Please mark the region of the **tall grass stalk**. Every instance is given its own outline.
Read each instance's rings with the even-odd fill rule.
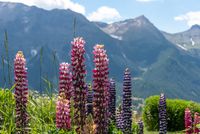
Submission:
[[[6,81],[5,70],[5,64],[4,59],[5,61],[3,54],[1,57],[2,63],[2,67],[3,71],[2,69],[3,73],[2,72],[3,76],[2,79],[3,77],[3,82],[2,82],[4,86],[3,87],[7,86],[6,85]]]
[[[8,78],[8,84],[10,88],[12,85],[11,75],[10,64],[9,52],[8,43],[8,35],[6,29],[5,31],[4,36],[5,40],[4,38],[4,44],[6,55],[7,65],[7,70],[8,68],[7,72]]]

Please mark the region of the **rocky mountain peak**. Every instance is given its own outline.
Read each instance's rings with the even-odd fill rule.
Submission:
[[[200,25],[196,24],[194,25],[189,29],[192,30],[200,30]]]

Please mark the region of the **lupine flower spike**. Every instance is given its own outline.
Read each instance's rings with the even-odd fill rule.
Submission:
[[[59,95],[62,93],[64,93],[67,100],[68,98],[69,102],[71,98],[70,97],[72,96],[73,86],[72,79],[72,75],[70,71],[70,65],[68,63],[64,63],[64,62],[60,64],[60,69],[59,67],[60,72],[59,81]]]
[[[123,89],[123,96],[122,111],[123,127],[123,133],[130,134],[132,130],[132,109],[131,111],[132,107],[132,100],[131,85],[131,75],[129,69],[127,68],[124,73]]]
[[[186,108],[185,111],[185,130],[186,134],[192,134],[193,133],[192,124],[192,120],[191,113],[189,108]]]
[[[195,112],[194,117],[194,133],[196,134],[200,133],[200,129],[198,125],[200,124],[200,118],[199,113]]]
[[[116,114],[115,111],[116,113],[116,96],[115,81],[112,79],[110,79],[110,83],[109,92],[110,95],[109,100],[109,115],[111,120],[115,123],[116,121],[116,116],[115,118]]]
[[[143,134],[144,133],[143,128],[144,130],[144,125],[142,120],[141,119],[138,123],[138,134]]]
[[[121,104],[116,111],[116,127],[121,130],[122,130],[123,126],[122,113],[122,111]]]
[[[87,115],[91,114],[92,116],[93,114],[93,91],[91,85],[88,85],[87,88]]]
[[[16,129],[17,133],[28,133],[28,119],[29,119],[27,111],[28,92],[28,87],[27,74],[26,61],[25,59],[22,51],[18,51],[18,53],[17,53],[14,61],[14,65],[15,81],[16,86],[15,87],[15,92],[16,110]]]
[[[167,118],[166,103],[166,98],[164,94],[162,93],[161,92],[159,103],[159,134],[166,134],[167,132]]]
[[[69,100],[65,98],[67,97],[64,95],[66,94],[62,93],[58,96],[58,98],[56,106],[56,127],[60,129],[69,130],[71,127],[70,112]]]
[[[94,53],[94,61],[95,67],[93,71],[93,82],[94,96],[93,100],[94,114],[94,121],[96,126],[96,130],[95,133],[98,134],[107,134],[108,128],[108,90],[109,86],[108,73],[108,58],[105,50],[103,45],[96,45],[94,48],[93,55]]]
[[[74,120],[75,124],[77,127],[76,131],[78,134],[84,131],[84,127],[86,118],[86,87],[85,78],[86,74],[85,63],[85,57],[84,59],[85,50],[84,45],[85,47],[85,41],[80,37],[77,38],[76,37],[72,43],[71,60],[72,68],[72,76],[74,91],[74,107],[75,111],[74,116]]]

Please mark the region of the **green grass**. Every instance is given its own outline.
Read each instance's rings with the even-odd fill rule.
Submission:
[[[46,95],[41,95],[36,92],[34,92],[30,91],[29,95],[28,108],[28,113],[30,118],[29,125],[30,133],[32,134],[36,134],[40,133],[47,134],[47,133],[56,134],[68,133],[70,134],[74,133],[73,129],[72,127],[72,131],[69,131],[59,130],[56,128],[55,119],[56,115],[55,114],[56,107],[55,105],[56,97],[54,94],[50,97]],[[16,128],[15,127],[15,104],[14,95],[12,92],[13,88],[9,89],[5,89],[5,90],[0,89],[0,133],[3,134],[7,134],[14,133]]]
[[[31,91],[29,92],[28,111],[27,109],[30,118],[29,125],[30,133],[33,134],[75,134],[75,126],[72,127],[71,131],[60,130],[56,128],[55,120],[56,114],[56,95],[54,94],[49,95],[45,94],[42,95],[36,92]],[[12,93],[14,89],[14,85],[11,89],[0,89],[0,133],[3,134],[8,134],[15,133],[15,103],[14,94]],[[115,126],[111,125],[109,129],[109,131],[113,134],[121,134],[121,132],[117,130]],[[149,132],[145,130],[144,134],[158,134],[158,132]],[[73,123],[73,106],[71,109],[71,113],[72,121]],[[178,132],[174,132],[172,133],[168,132],[168,134],[178,134]],[[137,124],[133,123],[133,127],[135,128]],[[180,131],[179,134],[181,133]]]

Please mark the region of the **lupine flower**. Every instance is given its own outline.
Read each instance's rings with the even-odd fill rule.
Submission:
[[[132,104],[132,100],[131,85],[131,75],[129,69],[127,68],[124,73],[123,89],[123,95],[122,110],[123,127],[122,131],[124,132],[122,133],[130,134],[132,130],[132,109],[131,111]]]
[[[110,83],[109,92],[110,95],[109,100],[109,115],[111,120],[115,122],[114,123],[116,122],[115,115],[116,117],[116,112],[115,114],[116,110],[116,96],[115,81],[112,79],[110,79]]]
[[[28,92],[28,85],[27,74],[26,61],[25,59],[22,51],[18,51],[14,60],[14,64],[15,82],[16,86],[15,87],[15,92],[16,110],[16,129],[17,133],[20,133],[20,131],[25,133],[27,132],[28,122],[29,117],[28,116],[27,110]]]
[[[70,71],[70,67],[69,69],[70,65],[67,63],[61,63],[60,66],[59,71],[60,69],[59,84],[59,95],[62,93],[64,93],[67,100],[68,98],[69,102],[72,95],[73,86],[72,83],[73,85],[72,80],[72,75]]]
[[[186,134],[192,134],[193,133],[192,126],[192,120],[191,113],[189,108],[186,108],[185,111],[185,128]]]
[[[143,128],[144,130],[144,125],[142,120],[141,119],[138,123],[138,134],[143,134],[144,133]]]
[[[159,134],[166,134],[167,132],[167,118],[166,103],[166,98],[164,94],[162,93],[161,92],[159,103]]]
[[[122,113],[121,104],[118,109],[116,111],[116,125],[118,129],[122,130],[123,128],[123,122],[122,117]]]
[[[87,87],[87,115],[91,114],[92,116],[93,114],[93,91],[91,86],[89,84]]]
[[[200,128],[198,126],[200,123],[200,118],[199,113],[195,112],[194,117],[194,133],[198,134],[200,132]]]
[[[58,96],[58,99],[56,105],[56,127],[60,129],[62,129],[69,130],[71,127],[70,112],[69,100],[65,98],[67,97],[64,95],[66,94],[62,93]]]
[[[85,41],[80,37],[77,38],[76,37],[72,43],[71,60],[72,68],[72,76],[74,91],[74,107],[75,111],[74,120],[75,124],[77,127],[77,133],[81,133],[83,131],[85,123],[86,117],[86,87],[85,78],[86,74],[85,63],[85,57],[84,59],[85,49],[84,50]]]
[[[108,130],[108,90],[109,86],[108,73],[108,60],[106,52],[103,45],[96,45],[94,48],[93,55],[94,53],[94,61],[95,67],[93,71],[93,82],[94,96],[93,100],[94,114],[94,121],[96,126],[96,130],[95,133],[98,134],[107,134]]]

